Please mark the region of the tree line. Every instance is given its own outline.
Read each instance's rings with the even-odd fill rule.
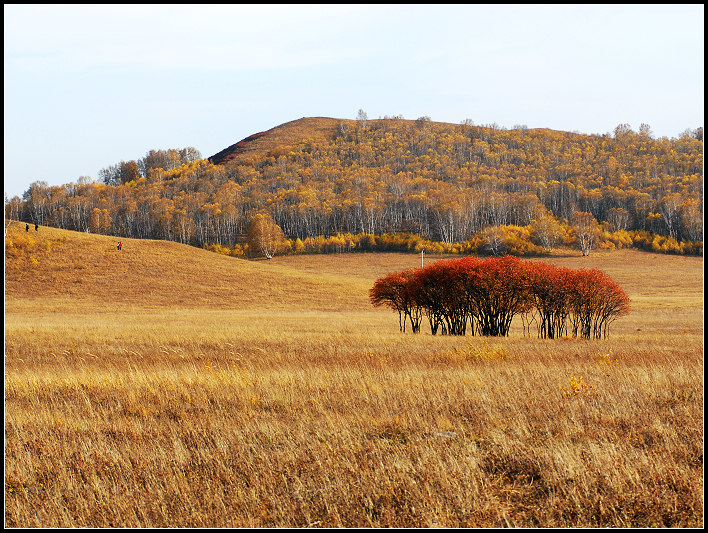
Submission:
[[[670,237],[657,235],[638,230],[631,231],[619,230],[612,232],[605,230],[594,221],[594,228],[585,233],[581,227],[554,222],[557,232],[551,236],[546,230],[537,228],[536,221],[529,226],[507,226],[491,227],[463,242],[448,243],[426,239],[419,235],[408,233],[361,234],[339,233],[332,235],[301,238],[287,238],[270,216],[258,214],[251,219],[242,242],[231,245],[209,244],[203,247],[214,252],[236,257],[270,257],[283,254],[321,254],[357,252],[390,252],[421,253],[424,249],[428,254],[449,255],[492,255],[539,256],[548,255],[557,246],[569,247],[577,246],[585,256],[594,248],[604,249],[635,248],[650,252],[698,255],[702,254],[702,243],[677,242]],[[587,219],[587,214],[578,213],[580,219]],[[263,226],[261,231],[252,230]]]
[[[687,130],[677,139],[654,139],[648,126],[635,133],[626,125],[617,126],[613,135],[591,135],[516,127],[508,131],[495,125],[475,126],[470,120],[460,125],[435,123],[424,117],[413,122],[396,117],[373,120],[341,121],[328,138],[275,147],[268,152],[216,166],[193,148],[149,151],[142,159],[112,165],[99,172],[100,181],[84,176],[74,183],[53,187],[42,181],[34,182],[25,193],[6,202],[6,217],[64,228],[126,237],[165,239],[200,246],[215,244],[229,248],[242,241],[255,215],[270,216],[288,239],[301,241],[340,234],[373,235],[408,233],[451,246],[483,235],[491,254],[512,253],[507,228],[527,228],[534,233],[534,244],[548,250],[559,240],[559,226],[588,227],[588,238],[577,238],[591,248],[599,232],[642,232],[669,238],[672,248],[696,250],[703,234],[703,129]]]
[[[438,261],[425,267],[390,273],[378,279],[370,290],[370,301],[375,306],[387,306],[398,313],[400,330],[404,332],[408,323],[413,333],[420,332],[422,318],[427,316],[433,336],[438,333],[454,335],[508,336],[514,316],[523,316],[525,330],[536,324],[539,337],[552,339],[570,335],[587,339],[607,337],[609,325],[615,320],[629,312],[629,298],[619,285],[599,269],[571,269],[509,256],[486,258],[468,256],[460,259]]]

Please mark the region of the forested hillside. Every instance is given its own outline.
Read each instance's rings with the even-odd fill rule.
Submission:
[[[6,202],[6,217],[69,229],[127,237],[167,239],[199,246],[214,244],[231,248],[242,238],[250,221],[259,213],[271,216],[291,244],[341,234],[371,236],[403,233],[446,244],[474,242],[494,253],[515,249],[510,240],[527,240],[532,251],[550,250],[556,244],[582,240],[583,224],[589,224],[590,239],[599,242],[681,253],[702,253],[703,212],[703,129],[688,130],[678,138],[654,138],[647,124],[636,132],[623,123],[612,134],[592,135],[522,127],[507,129],[492,125],[435,123],[424,117],[410,121],[398,117],[370,120],[361,112],[358,120],[314,118],[297,120],[247,138],[206,160],[194,149],[151,151],[141,160],[118,163],[101,171],[98,183],[86,178],[58,187],[35,181],[22,197]],[[352,249],[363,239],[350,239]]]

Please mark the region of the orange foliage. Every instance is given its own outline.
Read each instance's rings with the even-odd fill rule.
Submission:
[[[419,317],[422,310],[429,318],[432,335],[440,331],[444,334],[465,335],[469,324],[471,333],[487,336],[507,336],[514,316],[521,314],[538,314],[539,337],[556,338],[566,335],[569,326],[573,335],[589,339],[607,337],[609,323],[629,312],[629,297],[608,275],[597,269],[574,270],[536,262],[526,261],[510,256],[483,259],[478,257],[468,256],[460,259],[440,261],[419,269],[389,274],[377,280],[370,292],[370,299],[375,306],[387,305],[398,312],[401,331],[405,331],[405,321],[413,308]]]

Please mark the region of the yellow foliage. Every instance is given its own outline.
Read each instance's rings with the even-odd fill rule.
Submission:
[[[598,353],[599,359],[599,364],[602,366],[616,366],[620,363],[617,357],[613,355],[612,349],[608,349],[610,350],[606,353]]]
[[[596,393],[595,389],[591,386],[587,384],[584,380],[583,376],[575,377],[571,375],[568,388],[562,387],[565,396],[570,397],[581,395],[586,396],[590,396]]]

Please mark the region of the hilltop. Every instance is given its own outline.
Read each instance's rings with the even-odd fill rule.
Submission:
[[[219,165],[244,163],[253,157],[264,156],[283,147],[299,145],[308,142],[320,143],[332,140],[346,131],[351,131],[357,128],[357,120],[343,119],[324,117],[302,117],[302,118],[287,122],[265,131],[259,132],[251,135],[207,158],[211,163]],[[367,121],[374,127],[384,121],[408,127],[417,127],[421,120],[412,120],[400,118],[387,118]],[[460,129],[461,125],[442,122],[426,121],[425,122],[441,128],[453,130]],[[529,132],[535,132],[546,135],[564,133],[545,128],[525,130]],[[567,135],[582,138],[582,134],[568,133]]]
[[[334,137],[340,124],[344,124],[353,128],[356,121],[323,117],[304,117],[280,125],[266,131],[253,134],[209,157],[209,161],[217,165],[242,162],[253,156],[262,156],[281,146],[297,145],[308,140],[318,142],[328,140]]]

